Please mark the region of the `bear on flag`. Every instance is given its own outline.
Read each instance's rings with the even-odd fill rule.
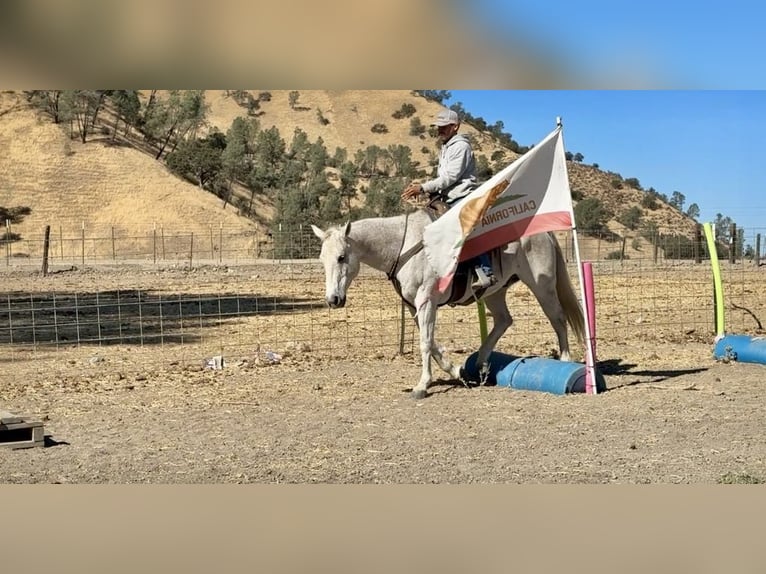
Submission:
[[[425,228],[423,239],[424,248],[429,261],[437,273],[439,291],[444,292],[450,285],[458,263],[528,235],[549,231],[569,230],[573,228],[574,219],[561,125],[534,147],[452,206],[450,210]]]

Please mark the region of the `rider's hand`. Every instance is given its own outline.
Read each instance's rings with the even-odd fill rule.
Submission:
[[[423,190],[421,184],[417,183],[411,183],[404,191],[400,196],[404,199],[409,199],[414,198],[421,194]]]

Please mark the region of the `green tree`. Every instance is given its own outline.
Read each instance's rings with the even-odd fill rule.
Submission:
[[[621,212],[617,219],[622,225],[631,230],[635,230],[640,226],[643,214],[641,208],[637,206],[634,206]]]
[[[395,111],[391,116],[396,119],[400,119],[407,118],[413,115],[416,111],[415,106],[409,103],[404,103],[399,110]]]
[[[652,187],[647,191],[646,191],[641,200],[641,206],[647,209],[651,210],[655,210],[659,208],[658,195],[656,191]]]
[[[686,213],[687,216],[696,221],[700,215],[700,207],[695,203],[693,203],[688,206]]]
[[[49,115],[55,124],[59,124],[62,120],[60,106],[60,100],[63,90],[37,90],[27,92],[27,99],[34,107]]]
[[[415,170],[413,162],[411,149],[407,146],[401,145],[389,145],[387,149],[387,156],[390,163],[392,165],[394,174],[400,176],[411,177]]]
[[[226,134],[226,146],[221,155],[222,167],[222,174],[226,182],[226,192],[224,196],[224,209],[230,200],[233,184],[237,182],[247,182],[253,165],[252,160],[255,137],[259,129],[257,119],[248,120],[242,117],[238,117],[233,120]],[[250,189],[251,194],[247,212],[250,216],[256,190]]]
[[[194,181],[203,189],[211,189],[211,185],[222,170],[222,153],[226,146],[225,136],[219,132],[214,132],[209,136],[202,139],[196,139],[184,141],[174,150],[168,153],[166,162],[169,169],[181,176]]]
[[[669,203],[672,207],[676,208],[679,211],[683,211],[683,208],[686,198],[684,194],[678,191],[674,191],[671,196]]]
[[[714,222],[714,235],[716,240],[728,243],[731,238],[731,227],[734,222],[730,217],[722,215],[721,213],[717,213]]]
[[[353,162],[345,161],[340,166],[340,188],[339,190],[340,196],[346,200],[346,209],[349,213],[351,210],[351,201],[356,195],[358,183],[358,168]]]
[[[316,141],[308,146],[306,158],[306,166],[310,175],[316,175],[324,172],[330,161],[330,157],[324,144],[323,138],[318,137]]]
[[[330,224],[336,224],[341,222],[343,218],[342,211],[342,197],[340,191],[334,187],[329,190],[321,201],[319,214],[320,222],[325,225]]]
[[[330,163],[331,166],[338,168],[347,161],[348,156],[348,152],[345,148],[337,147],[336,148]]]
[[[106,98],[111,92],[107,90],[64,90],[59,99],[59,111],[61,118],[69,120],[70,124],[70,134],[78,136],[82,143],[86,142],[87,135],[92,132],[96,124],[98,116]]]
[[[8,207],[0,206],[0,222],[3,226],[3,230],[0,236],[0,245],[2,245],[18,241],[22,238],[21,235],[13,231],[9,231],[5,226],[5,222],[7,221],[14,225],[23,222],[26,216],[32,212],[31,208],[27,206]]]
[[[398,214],[402,212],[401,199],[400,194],[406,183],[406,179],[395,177],[393,178],[374,178],[371,182],[366,194],[364,207],[365,207],[364,213],[370,216],[380,216],[384,217]]]
[[[583,230],[583,233],[591,235],[599,235],[608,230],[606,224],[612,215],[598,198],[593,197],[589,197],[578,202],[574,209],[575,219],[577,224],[577,228]]]
[[[128,137],[131,127],[138,127],[140,118],[141,104],[137,90],[114,90],[111,94],[110,99],[113,103],[115,108],[116,116],[115,124],[113,134],[113,141],[117,133],[120,119],[125,125],[124,135]]]
[[[476,156],[476,176],[479,181],[488,180],[494,173],[492,167],[491,167],[487,158],[484,154],[480,154]]]
[[[289,92],[288,97],[289,104],[291,108],[291,109],[295,109],[299,98],[299,91],[295,90],[293,90]]]
[[[281,174],[285,161],[286,143],[281,137],[277,127],[273,125],[270,129],[258,131],[255,140],[255,146],[253,154],[253,169],[251,175],[251,184],[258,190],[273,189],[281,179]]]
[[[422,123],[419,117],[414,117],[410,119],[410,126],[409,135],[414,136],[422,136],[426,131],[426,127]]]
[[[359,174],[364,177],[369,177],[377,173],[381,173],[378,166],[383,163],[386,157],[385,150],[376,145],[372,145],[362,150],[357,150],[354,161],[357,166]]]
[[[422,96],[427,99],[440,103],[451,98],[451,92],[444,90],[415,90],[415,93]]]
[[[310,146],[310,142],[307,133],[298,126],[294,130],[293,135],[287,154],[288,159],[297,159],[305,163],[308,152]]]
[[[166,99],[151,98],[145,107],[144,116],[144,127],[149,141],[157,143],[158,149],[155,159],[160,159],[168,146],[171,145],[171,151],[182,141],[186,139],[195,139],[197,131],[204,125],[209,108],[205,101],[204,90],[171,90]]]

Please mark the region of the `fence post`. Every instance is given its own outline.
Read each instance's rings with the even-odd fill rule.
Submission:
[[[111,233],[112,253],[113,261],[116,261],[115,237],[114,227],[113,225],[111,228]]]
[[[214,258],[214,244],[212,226],[213,225],[209,225],[210,245],[210,256],[211,264],[213,264]]]
[[[50,225],[46,225],[45,230],[43,246],[42,276],[47,276],[48,270],[49,245],[50,235]]]
[[[744,260],[745,255],[744,254],[744,247],[745,235],[744,228],[739,228],[737,238],[737,254],[739,259]]]
[[[626,245],[627,238],[623,235],[622,242],[621,250],[621,254],[620,258],[621,262],[624,262],[625,257]]]
[[[574,256],[577,252],[577,247],[576,243],[577,239],[576,234],[570,231],[569,233],[571,240],[571,252],[572,256],[571,256],[569,261],[571,261],[571,257],[575,257]]]
[[[11,241],[10,240],[11,236],[10,225],[10,220],[6,218],[5,222],[6,226],[6,239],[5,237],[6,245],[6,261],[8,267],[10,264],[10,245]]]
[[[755,262],[755,266],[758,267],[760,266],[760,257],[761,239],[761,235],[759,232],[756,236]]]
[[[401,301],[400,318],[400,323],[399,346],[399,354],[402,355],[404,354],[404,349],[405,327],[405,305],[403,300]]]
[[[85,259],[85,224],[83,220],[81,227],[81,263],[84,267]]]
[[[190,239],[190,244],[189,265],[189,269],[193,269],[193,254],[194,238],[194,234],[195,233],[191,232]]]
[[[222,264],[223,242],[222,230],[223,226],[222,222],[220,222],[219,225],[219,264]]]
[[[700,223],[697,223],[695,227],[695,232],[694,253],[695,263],[700,265],[701,261],[702,241],[702,227]]]
[[[729,263],[731,264],[735,263],[736,257],[735,251],[736,245],[736,224],[732,223],[730,226],[729,249]]]
[[[163,261],[165,261],[166,257],[165,249],[164,230],[164,225],[160,227],[161,237],[162,257]]]
[[[157,236],[156,223],[157,222],[153,223],[153,262],[156,266],[157,260]]]
[[[59,227],[59,235],[60,253],[60,257],[63,264],[64,257],[63,238],[63,230],[61,224]]]
[[[654,231],[652,235],[653,253],[653,262],[656,266],[657,263],[658,257],[658,231]]]

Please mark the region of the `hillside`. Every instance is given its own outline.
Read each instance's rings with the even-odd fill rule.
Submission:
[[[264,232],[274,209],[266,197],[261,197],[255,208],[261,219],[257,223],[239,214],[231,205],[224,209],[221,199],[173,175],[153,156],[130,146],[113,144],[107,135],[93,134],[86,144],[68,138],[62,129],[30,107],[20,92],[0,93],[0,206],[30,205],[32,213],[13,230],[25,237],[39,236],[46,224],[74,233],[85,227],[92,230],[114,228],[117,233],[131,234],[157,226],[178,231],[206,231],[213,225],[233,233]],[[348,157],[372,144],[383,148],[399,144],[411,147],[413,160],[428,171],[435,162],[437,142],[426,135],[410,136],[410,118],[397,119],[391,116],[405,104],[413,105],[417,116],[426,127],[441,105],[406,90],[301,91],[291,107],[288,90],[272,90],[270,101],[261,101],[256,115],[262,130],[276,125],[288,146],[296,127],[304,131],[311,142],[321,138],[331,156],[337,147],[348,149]],[[640,202],[644,192],[630,188],[615,190],[611,184],[612,175],[588,165],[568,161],[571,187],[587,197],[597,197],[616,214]],[[237,116],[246,116],[248,112],[224,91],[210,90],[204,95],[209,106],[208,127],[225,132]],[[495,154],[505,166],[518,156],[500,145],[493,136],[464,123],[461,132],[473,135],[476,155],[490,159]],[[653,221],[661,230],[692,234],[694,222],[666,204],[654,211],[644,210],[644,219]],[[611,231],[621,234],[623,227],[614,220],[608,224]],[[372,133],[374,124],[385,124],[386,133]],[[102,113],[104,124],[109,125],[108,113]],[[253,89],[250,93],[257,97],[260,91]],[[497,118],[485,118],[491,125]],[[239,195],[250,195],[240,188]],[[518,142],[529,146],[536,142]]]
[[[99,142],[97,138],[85,144],[69,139],[60,127],[41,117],[28,106],[21,95],[4,93],[0,97],[0,206],[11,207],[23,205],[31,207],[31,213],[12,230],[26,240],[41,240],[46,224],[65,237],[78,237],[84,226],[89,236],[105,237],[113,231],[118,236],[140,236],[156,227],[178,232],[207,233],[211,225],[217,229],[222,227],[230,234],[252,232],[257,225],[230,208],[224,210],[220,199],[175,176],[151,156],[131,148]]]

